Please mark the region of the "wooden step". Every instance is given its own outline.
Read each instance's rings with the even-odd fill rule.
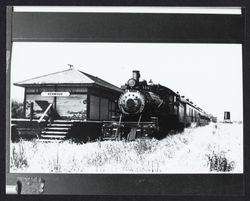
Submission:
[[[53,124],[47,126],[54,127],[71,127],[74,125],[72,124],[57,124],[53,123]]]
[[[63,135],[48,135],[42,134],[41,137],[43,139],[63,139],[67,136]]]
[[[52,130],[59,131],[67,131],[71,129],[72,128],[64,127],[47,127],[43,130],[49,131],[47,130],[51,130],[52,132]]]
[[[62,142],[64,138],[40,138],[35,141],[42,142],[46,142],[44,143],[49,142]]]
[[[70,124],[74,123],[70,120],[55,120],[52,122],[59,123],[72,123]]]
[[[41,133],[41,138],[44,139],[63,139],[68,136],[67,135],[69,131],[72,127],[73,125],[72,121],[58,120],[56,120],[52,123],[47,125],[47,127],[43,129],[43,131]]]
[[[45,131],[42,131],[41,135],[65,135],[65,136],[69,133],[66,131],[49,131],[43,130]]]

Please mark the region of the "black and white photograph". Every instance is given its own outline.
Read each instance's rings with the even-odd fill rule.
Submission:
[[[31,41],[17,38],[12,44],[10,63],[10,130],[9,163],[10,173],[112,174],[243,174],[243,44],[238,42],[181,42],[175,41],[171,42],[117,41],[77,41]],[[164,8],[131,8],[119,7],[115,8],[85,7],[28,7],[14,6],[14,12],[81,13],[142,13],[169,13],[190,15],[201,14],[241,16],[242,8]]]

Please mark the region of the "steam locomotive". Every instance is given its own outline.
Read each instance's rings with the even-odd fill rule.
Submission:
[[[152,137],[159,139],[164,137],[172,131],[181,130],[195,122],[198,125],[204,125],[210,123],[210,117],[204,111],[182,96],[168,88],[159,84],[148,83],[144,80],[140,81],[140,71],[133,71],[133,75],[123,87],[124,92],[120,97],[118,101],[119,115],[115,117],[113,121],[104,123],[102,127],[102,140],[111,139],[115,139],[122,140],[120,139],[134,140],[135,138]]]

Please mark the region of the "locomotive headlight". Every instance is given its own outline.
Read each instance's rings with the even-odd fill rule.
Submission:
[[[130,78],[132,79],[129,79],[127,83],[131,88],[135,86],[136,84],[136,80],[134,78]]]

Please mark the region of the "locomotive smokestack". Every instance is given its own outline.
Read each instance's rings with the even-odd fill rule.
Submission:
[[[141,73],[137,70],[134,70],[132,76],[137,82],[139,82],[140,74]]]

